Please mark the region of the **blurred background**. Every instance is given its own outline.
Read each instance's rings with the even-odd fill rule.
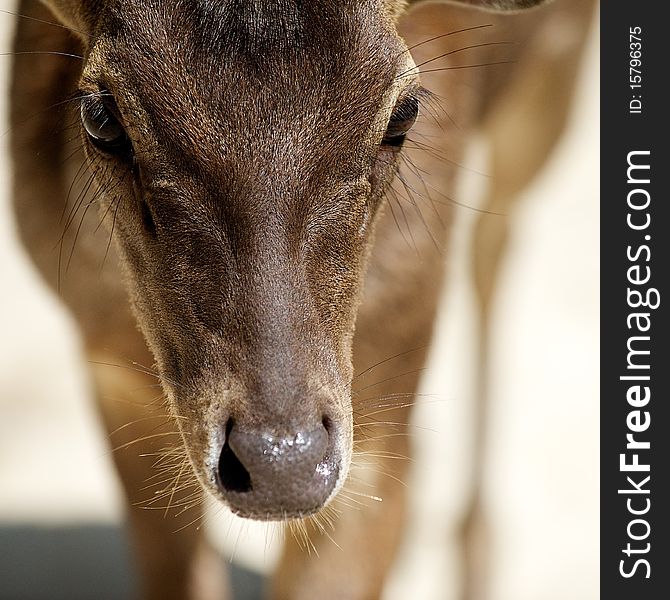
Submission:
[[[595,600],[599,595],[599,383],[598,339],[599,295],[599,99],[598,30],[594,26],[583,60],[568,128],[549,161],[509,215],[512,236],[493,310],[493,358],[489,371],[491,434],[486,444],[483,497],[488,523],[492,568],[488,597],[494,600]],[[112,469],[108,446],[91,404],[79,340],[73,322],[39,278],[17,240],[9,196],[10,178],[5,94],[13,18],[0,12],[0,599],[123,598],[130,594],[119,488]],[[421,389],[430,399],[415,408],[413,435],[415,455],[409,487],[412,508],[407,534],[384,599],[450,600],[457,598],[459,565],[457,535],[469,478],[473,396],[479,376],[473,340],[477,322],[467,263],[475,210],[457,207],[452,246],[447,262],[449,275],[428,370]],[[245,568],[240,585],[255,590],[259,582],[250,574],[270,571],[278,551],[264,527],[251,525],[219,512],[208,524],[209,533],[224,555]],[[470,161],[458,197],[474,208],[486,188],[486,141],[475,139],[469,151]],[[0,11],[14,10],[13,1],[0,0]],[[79,595],[73,584],[99,593]]]

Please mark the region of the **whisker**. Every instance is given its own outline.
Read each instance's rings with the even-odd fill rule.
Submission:
[[[440,245],[434,236],[418,204],[414,199],[412,193],[422,198],[422,195],[416,191],[398,171],[397,178],[404,186],[407,198],[414,208],[417,215],[424,228],[437,251],[441,252]]]
[[[158,426],[163,426],[169,424],[173,418],[177,419],[184,418],[177,415],[152,415],[136,419],[118,427],[109,433],[110,437],[125,429],[139,423],[159,418],[165,418],[165,422]]]
[[[421,72],[423,74],[428,73],[432,73],[445,71],[465,69],[472,68],[478,68],[494,66],[499,65],[510,64],[514,64],[518,61],[514,60],[508,60],[504,61],[498,61],[466,65],[462,65],[433,69],[425,70]]]
[[[426,350],[430,346],[426,345],[424,345],[414,348],[395,354],[380,361],[367,368],[359,373],[353,377],[353,380],[359,378],[375,369],[384,364],[396,359],[418,351]]]
[[[383,502],[383,498],[379,496],[374,495],[356,491],[351,489],[347,489],[346,492],[348,494],[352,494],[359,497],[366,498],[372,500],[376,502]]]
[[[166,436],[171,435],[181,435],[181,432],[163,432],[141,437],[137,439],[123,444],[112,449],[112,453],[126,448],[138,443],[152,439]]]
[[[473,31],[475,30],[492,27],[494,25],[491,23],[468,27],[452,31],[429,38],[413,45],[408,47],[406,51],[410,51],[414,49],[427,44],[434,41],[450,36],[465,32]]]
[[[11,11],[4,9],[0,9],[0,13],[40,23],[67,30],[71,32],[79,34],[90,38],[90,34],[72,27],[65,25],[61,23],[50,21],[27,15]]]
[[[44,55],[59,56],[80,59],[78,60],[83,60],[83,56],[78,55],[64,52],[54,51],[15,51],[11,52],[0,52],[0,56],[9,56],[32,55]]]
[[[421,367],[389,377],[355,390],[352,392],[357,395],[366,390],[399,378],[419,373],[425,371],[427,367]]]
[[[164,376],[134,361],[130,361],[131,365],[121,365],[102,361],[88,360],[88,364],[93,364],[124,369],[141,373],[151,376],[159,380],[159,381],[164,380],[176,387],[183,387],[179,383],[167,378]]]
[[[425,65],[443,58],[468,50],[486,47],[504,45],[510,45],[514,43],[510,41],[500,41],[496,42],[488,42],[466,46],[444,53],[422,62],[416,65],[416,69]],[[406,73],[410,71],[411,69],[402,73],[397,77],[402,77]],[[421,71],[422,73],[429,71]]]

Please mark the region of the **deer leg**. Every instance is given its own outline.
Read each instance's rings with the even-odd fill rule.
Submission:
[[[472,268],[479,314],[478,353],[479,376],[476,390],[472,485],[468,509],[462,523],[461,533],[464,552],[463,599],[474,600],[486,597],[491,558],[488,554],[490,529],[487,523],[482,491],[486,465],[485,459],[489,425],[488,418],[491,390],[488,385],[488,372],[491,366],[490,345],[492,307],[495,300],[495,291],[510,236],[510,220],[515,204],[521,193],[546,162],[562,133],[569,113],[576,75],[589,23],[590,3],[584,3],[578,10],[559,12],[545,24],[545,34],[538,36],[515,80],[504,92],[484,121],[484,128],[491,143],[490,190],[483,207],[484,211],[476,223],[472,245]],[[555,44],[559,37],[563,42]]]
[[[114,461],[123,486],[127,502],[127,516],[144,600],[221,600],[227,597],[226,574],[222,559],[206,542],[199,526],[203,517],[203,493],[193,473],[183,445],[177,423],[164,406],[162,393],[156,379],[125,366],[113,366],[113,360],[97,354],[94,358],[94,376],[101,415],[110,437]]]

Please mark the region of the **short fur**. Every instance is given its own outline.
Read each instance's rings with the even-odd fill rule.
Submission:
[[[442,283],[442,248],[447,240],[450,203],[435,203],[430,209],[398,204],[397,195],[422,188],[424,170],[448,196],[468,131],[490,110],[493,94],[484,101],[484,90],[503,90],[477,69],[454,70],[448,82],[436,78],[433,91],[450,100],[449,115],[438,115],[440,130],[423,122],[416,130],[442,137],[440,148],[450,165],[429,152],[405,178],[405,191],[394,177],[401,160],[398,148],[381,142],[396,102],[408,94],[418,94],[419,78],[406,44],[482,24],[480,15],[462,9],[424,6],[406,20],[401,38],[397,21],[409,3],[390,0],[220,0],[49,0],[44,2],[70,31],[45,24],[52,16],[30,0],[23,0],[20,13],[40,20],[20,20],[15,46],[18,51],[42,48],[84,55],[82,61],[17,54],[12,87],[12,112],[16,207],[22,236],[37,266],[78,318],[92,360],[102,415],[118,446],[115,459],[126,490],[146,599],[224,598],[224,576],[195,527],[183,527],[199,515],[201,487],[244,517],[270,520],[297,519],[317,512],[309,542],[319,553],[303,553],[298,540],[290,538],[272,589],[274,599],[378,599],[400,538],[405,493],[393,481],[407,470],[391,458],[409,453],[404,427],[410,415],[407,400],[416,391]],[[328,439],[321,453],[332,480],[312,485],[312,476],[285,468],[252,491],[226,488],[223,456],[237,432],[239,456],[252,436],[281,441],[269,448],[294,458],[284,446],[304,434]],[[68,95],[78,88],[84,97],[110,96],[134,149],[132,160],[101,155],[91,143],[54,124],[54,114],[67,123],[72,116]],[[138,511],[152,463],[137,456],[165,452],[158,464],[177,473],[159,500],[191,511],[167,523],[161,511]],[[364,451],[389,478],[362,471],[385,501],[350,510],[347,489],[361,472],[351,457]],[[154,393],[145,391],[140,407],[131,390],[154,382],[152,364],[167,396],[167,407],[145,418]],[[455,49],[449,35],[413,51],[418,62]],[[110,348],[141,368],[127,371],[109,370]],[[482,8],[521,9],[538,2],[471,2]],[[62,166],[84,143],[84,171]],[[522,38],[546,18],[535,10],[519,29]],[[475,50],[471,65],[495,59],[491,45]],[[55,231],[63,231],[62,211],[68,200],[61,254],[53,251]],[[91,186],[100,188],[86,204],[72,209],[72,198],[85,198]],[[99,207],[100,219],[78,220],[93,204]],[[402,382],[390,356],[402,356]],[[366,403],[366,385],[382,400]],[[499,41],[482,31],[475,43]],[[498,31],[515,32],[510,17]]]

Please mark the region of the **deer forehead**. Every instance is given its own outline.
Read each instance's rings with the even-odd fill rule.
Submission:
[[[358,2],[311,2],[299,9],[297,2],[195,1],[162,5],[153,0],[141,4],[119,0],[109,7],[111,17],[95,39],[84,75],[85,88],[105,87],[113,93],[134,140],[145,146],[149,157],[168,147],[174,155],[217,164],[250,161],[281,167],[281,172],[318,169],[319,161],[328,160],[331,171],[338,157],[353,170],[362,171],[375,143],[379,141],[396,96],[408,80],[395,76],[406,68],[409,56],[386,18],[371,15],[370,4]]]

